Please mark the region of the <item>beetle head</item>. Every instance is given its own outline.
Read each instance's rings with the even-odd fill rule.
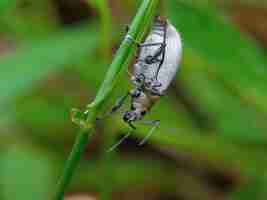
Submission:
[[[144,116],[146,113],[146,111],[144,110],[139,109],[135,109],[135,110],[128,111],[124,113],[123,118],[123,120],[127,123],[133,122],[137,120],[141,120]]]
[[[137,113],[134,111],[128,111],[126,112],[125,112],[123,116],[123,120],[127,123],[132,122],[137,120]]]
[[[159,15],[158,15],[156,16],[155,17],[154,22],[162,25],[165,24],[166,24],[166,19],[163,17]]]

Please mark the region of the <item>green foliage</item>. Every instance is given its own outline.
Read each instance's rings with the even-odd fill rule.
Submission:
[[[25,199],[32,200],[36,199],[45,200],[51,191],[48,186],[53,184],[55,180],[54,173],[54,168],[49,157],[36,149],[33,152],[33,149],[29,147],[22,147],[18,145],[14,145],[9,147],[2,155],[0,160],[1,164],[0,171],[1,169],[1,189],[2,195],[1,199],[10,200],[18,200]]]
[[[96,48],[96,34],[91,30],[83,29],[72,31],[67,31],[55,34],[49,38],[45,38],[41,41],[33,42],[29,44],[23,44],[13,53],[4,57],[0,61],[1,70],[0,91],[1,89],[0,106],[7,102],[11,97],[15,97],[16,95],[21,94],[28,89],[33,86],[33,82],[39,81],[46,77],[49,74],[54,73],[65,66],[68,62],[74,62],[84,56],[90,51]]]
[[[103,199],[110,199],[113,192],[134,191],[143,188],[149,188],[155,192],[163,192],[187,199],[216,199],[212,192],[211,184],[196,175],[205,171],[223,171],[224,176],[234,171],[241,181],[232,185],[230,192],[225,192],[225,197],[235,200],[248,199],[266,199],[266,135],[267,99],[266,56],[251,36],[243,33],[230,21],[226,14],[214,6],[213,2],[205,0],[201,1],[168,0],[162,2],[165,12],[181,33],[184,47],[183,62],[174,85],[148,115],[146,119],[161,119],[161,126],[148,142],[153,149],[153,153],[145,148],[136,146],[129,151],[106,154],[106,149],[116,141],[118,134],[124,134],[130,130],[122,121],[120,115],[115,115],[111,118],[102,122],[95,127],[95,135],[88,147],[88,160],[82,160],[68,191],[100,192]],[[120,40],[124,38],[124,28],[121,24],[127,24],[130,16],[122,16],[133,12],[140,1],[119,1],[118,5],[113,2],[89,0],[87,2],[97,14],[97,23],[80,24],[63,29],[54,5],[51,0],[29,1],[24,8],[22,0],[0,2],[0,45],[2,37],[11,41],[11,46],[7,48],[9,52],[0,56],[0,109],[2,113],[0,131],[3,136],[1,140],[0,169],[0,199],[46,199],[52,195],[55,189],[57,179],[60,174],[76,133],[75,127],[71,124],[69,113],[71,107],[81,107],[89,103],[96,93],[97,97],[89,107],[97,106],[97,111],[90,110],[93,118],[106,112],[113,104],[117,96],[122,95],[131,87],[127,77],[125,68],[134,52],[132,44],[124,42],[121,46],[124,50],[117,53],[113,64],[106,78],[107,65],[110,61],[111,50],[117,48]],[[143,35],[135,34],[142,31],[138,27],[149,27],[147,23],[151,16],[143,16],[139,26],[131,27],[129,34],[140,41]],[[133,133],[132,138],[141,139],[146,135],[150,127],[137,124],[138,130]],[[71,170],[75,168],[86,145],[88,135],[81,133],[83,145],[76,149],[79,154]],[[97,90],[104,79],[105,81],[98,94]],[[2,119],[6,116],[10,117],[7,124]],[[187,161],[188,156],[193,160]],[[184,170],[180,165],[186,166]],[[155,157],[160,152],[161,156]]]
[[[39,39],[48,35],[57,29],[57,20],[55,20],[55,13],[51,1],[44,0],[34,1],[15,0],[7,1],[5,0],[0,2],[0,14],[1,12],[0,21],[0,31],[7,35],[7,37],[12,36],[13,39],[20,40],[30,40]]]
[[[184,84],[187,93],[197,99],[197,106],[206,111],[215,118],[215,126],[224,137],[247,142],[259,142],[265,143],[265,135],[266,127],[262,120],[266,119],[266,90],[265,86],[267,81],[265,74],[266,68],[266,58],[261,50],[248,37],[241,34],[223,18],[216,15],[216,11],[211,8],[199,10],[189,5],[173,1],[169,1],[170,17],[181,31],[185,46],[185,55],[186,59],[184,68],[180,79]],[[199,84],[189,84],[195,81]],[[223,102],[226,106],[221,106]],[[208,92],[199,92],[204,90]]]

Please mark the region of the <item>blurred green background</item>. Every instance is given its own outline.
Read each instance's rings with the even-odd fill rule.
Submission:
[[[130,200],[136,199],[167,200],[177,199],[182,200],[265,200],[267,193],[267,134],[267,61],[266,57],[267,39],[267,3],[261,0],[190,0],[163,0],[160,6],[159,13],[168,17],[181,33],[184,47],[183,61],[179,72],[168,92],[146,117],[146,119],[160,119],[162,124],[146,145],[139,147],[138,143],[146,134],[150,128],[139,125],[137,131],[111,154],[105,151],[130,129],[122,122],[120,112],[98,124],[66,195],[67,200],[113,199]],[[126,25],[130,23],[141,1],[131,0],[0,0],[0,143],[0,200],[48,200],[53,194],[78,130],[71,122],[69,113],[72,107],[82,108],[92,100],[105,75],[114,53],[124,36]],[[103,113],[111,107],[117,97],[123,94],[132,87],[124,70],[114,94],[104,109]]]

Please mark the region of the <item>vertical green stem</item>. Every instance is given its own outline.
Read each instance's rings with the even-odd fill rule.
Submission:
[[[67,161],[66,162],[62,177],[60,179],[58,183],[58,187],[59,189],[56,194],[55,199],[58,200],[63,200],[65,191],[70,182],[73,175],[74,171],[73,169],[77,166],[81,158],[82,154],[84,151],[88,141],[88,139],[92,130],[89,130],[81,129],[77,137],[71,152]]]
[[[55,200],[63,200],[66,189],[70,182],[76,168],[81,158],[82,153],[83,153],[89,138],[90,134],[93,130],[94,124],[96,120],[96,117],[103,104],[108,98],[114,88],[116,83],[118,79],[119,74],[126,65],[127,61],[131,58],[136,47],[134,42],[128,39],[124,39],[114,58],[112,63],[99,90],[93,103],[89,104],[84,112],[77,112],[79,117],[73,120],[81,126],[81,130],[78,136],[74,145],[71,153],[66,163],[64,171],[62,176],[59,180],[58,189],[55,196]],[[159,0],[143,0],[143,1],[131,25],[128,34],[128,38],[130,37],[134,40],[141,40],[144,35],[144,33],[147,29],[150,21],[151,21],[157,6]]]

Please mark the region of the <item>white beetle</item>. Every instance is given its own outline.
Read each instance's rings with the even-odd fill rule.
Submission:
[[[131,78],[132,81],[136,88],[128,94],[132,97],[131,110],[125,113],[123,119],[133,127],[131,123],[137,120],[141,120],[147,111],[148,112],[154,104],[165,92],[176,75],[177,70],[181,59],[182,49],[181,37],[174,26],[169,21],[165,20],[160,17],[156,17],[151,31],[148,35],[144,43],[139,45],[140,51],[134,66],[134,73]]]
[[[137,61],[134,65],[133,71],[133,75],[131,75],[131,80],[134,84],[135,88],[119,99],[112,109],[111,113],[115,112],[121,107],[128,96],[131,96],[131,107],[130,111],[125,112],[122,119],[127,123],[134,129],[136,129],[132,123],[143,118],[144,116],[165,92],[176,75],[176,73],[180,63],[182,51],[182,45],[181,38],[175,27],[167,20],[166,20],[158,16],[155,19],[153,26],[144,43],[138,45],[140,49],[139,53],[137,57]],[[159,125],[159,120],[147,122],[155,126]],[[147,137],[140,143],[143,144]],[[119,143],[112,148],[112,149],[119,144]]]

